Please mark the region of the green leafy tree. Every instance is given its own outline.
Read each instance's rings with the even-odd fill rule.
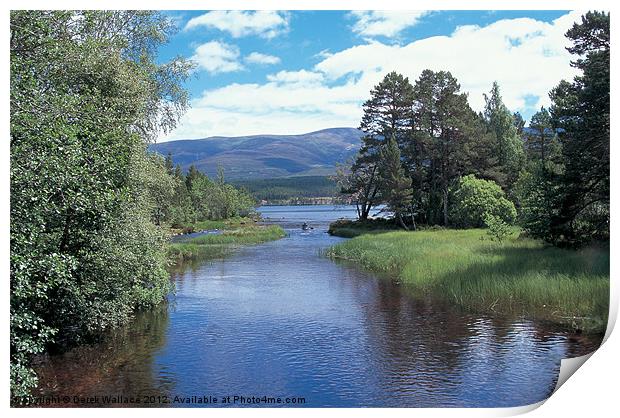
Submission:
[[[141,180],[155,173],[163,179],[167,174],[147,156],[145,143],[173,127],[187,105],[187,94],[178,84],[188,76],[191,64],[179,58],[163,64],[156,62],[155,52],[174,29],[171,21],[162,14],[143,11],[13,11],[10,18],[11,89],[10,93],[11,199],[11,392],[16,402],[27,402],[30,391],[37,383],[30,365],[33,357],[51,347],[61,348],[94,338],[104,329],[125,322],[134,310],[161,301],[169,286],[162,246],[165,235],[152,221],[155,212],[151,186]]]
[[[359,154],[354,161],[337,167],[335,176],[335,180],[340,189],[340,194],[344,194],[346,198],[356,205],[357,214],[359,219],[364,220],[368,218],[371,209],[380,202],[379,177],[378,168],[378,164],[367,164],[359,162],[362,157]]]
[[[519,203],[519,223],[522,227],[529,235],[537,237],[548,237],[552,219],[558,215],[559,201],[559,190],[557,178],[558,174],[554,172],[555,166],[548,164],[543,165],[540,161],[531,161],[528,170],[522,172],[520,177],[515,186],[515,190]]]

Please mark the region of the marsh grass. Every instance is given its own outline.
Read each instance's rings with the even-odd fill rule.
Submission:
[[[592,332],[605,331],[609,302],[609,248],[605,246],[587,248],[575,251],[556,248],[532,239],[520,238],[517,228],[502,242],[491,241],[483,229],[404,232],[388,232],[362,235],[328,249],[325,254],[336,259],[350,260],[365,268],[397,279],[417,290],[431,292],[469,309],[520,314],[548,319]]]
[[[175,234],[185,234],[208,230],[222,230],[240,228],[247,225],[254,225],[255,220],[249,217],[237,217],[239,216],[221,220],[203,220],[179,226],[171,229],[171,232]]]
[[[275,225],[267,226],[262,226],[251,224],[232,229],[225,229],[219,234],[207,234],[177,242],[170,244],[169,255],[174,262],[179,262],[192,259],[205,258],[217,258],[227,254],[234,247],[240,245],[250,245],[275,240],[282,238],[287,235],[281,227]]]

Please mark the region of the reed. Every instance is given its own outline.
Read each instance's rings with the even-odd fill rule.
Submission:
[[[169,244],[169,256],[175,262],[180,262],[185,260],[201,258],[213,258],[223,256],[236,246],[241,245],[250,245],[275,240],[282,238],[287,235],[281,227],[275,225],[267,226],[261,226],[252,224],[234,229],[227,229],[218,234],[207,234],[177,242]]]
[[[431,292],[446,298],[464,307],[476,310],[518,313],[533,317],[539,317],[570,325],[581,330],[600,332],[606,328],[609,303],[609,247],[604,245],[575,250],[560,249],[532,239],[520,237],[517,229],[503,242],[490,241],[484,229],[444,230],[364,234],[330,248],[325,252],[330,258],[352,261],[372,271],[384,274],[411,286],[413,290]]]

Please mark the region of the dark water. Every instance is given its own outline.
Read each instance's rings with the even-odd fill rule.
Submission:
[[[304,403],[288,406],[405,406],[409,407],[470,406],[484,407],[525,405],[547,398],[555,386],[561,359],[585,354],[596,348],[601,340],[570,334],[546,324],[520,319],[469,314],[437,300],[415,298],[396,282],[377,278],[350,265],[338,264],[320,256],[318,251],[342,240],[325,234],[329,221],[356,215],[351,207],[316,206],[312,207],[267,207],[260,209],[267,221],[281,224],[290,235],[283,240],[237,249],[226,259],[192,264],[173,274],[178,290],[169,305],[139,316],[129,328],[113,333],[102,345],[81,348],[52,358],[40,367],[41,394],[98,397],[93,403],[100,406],[104,395],[135,397],[141,402],[129,406],[189,406],[174,402],[175,398],[214,396],[221,402],[207,406],[222,406],[221,397],[231,396],[286,398],[304,398]],[[299,228],[305,220],[314,229],[306,233]]]

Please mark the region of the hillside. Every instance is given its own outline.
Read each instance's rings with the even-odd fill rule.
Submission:
[[[171,154],[174,164],[180,164],[183,170],[187,171],[190,165],[194,164],[200,171],[212,176],[216,174],[218,165],[223,165],[227,179],[245,179],[272,178],[294,176],[324,176],[334,173],[336,163],[343,162],[356,153],[359,148],[362,132],[353,128],[332,128],[299,135],[261,135],[237,137],[211,137],[203,139],[170,141],[151,145],[149,149],[164,155]]]

